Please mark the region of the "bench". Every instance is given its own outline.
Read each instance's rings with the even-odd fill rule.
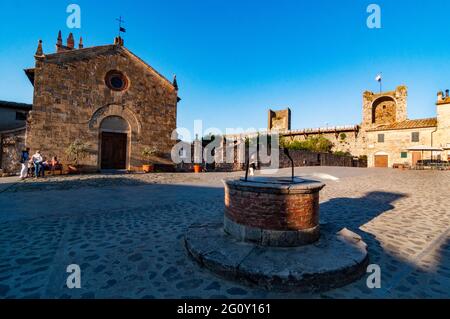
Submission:
[[[50,174],[53,175],[55,171],[59,171],[60,175],[63,175],[63,165],[61,164],[58,164],[54,165],[50,165]]]
[[[409,166],[409,164],[402,164],[396,163],[398,164],[393,164],[393,168],[396,169],[401,169],[403,170],[411,168]]]

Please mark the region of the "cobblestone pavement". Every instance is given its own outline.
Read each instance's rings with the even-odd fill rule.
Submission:
[[[118,175],[96,175],[69,177],[57,177],[36,181],[17,182],[17,178],[0,179],[0,298],[267,298],[450,298],[450,210],[448,202],[450,185],[450,172],[377,170],[371,169],[327,168],[297,168],[297,174],[324,180],[328,184],[322,193],[321,206],[322,222],[333,226],[337,231],[345,227],[360,234],[368,244],[371,262],[382,266],[382,288],[371,290],[366,287],[366,277],[346,287],[312,295],[270,292],[224,280],[199,267],[187,256],[183,246],[183,237],[188,226],[193,223],[222,221],[223,213],[223,187],[221,181],[224,177],[238,176],[242,173]],[[66,267],[71,264],[80,264],[82,289],[69,290],[66,286]],[[283,170],[280,174],[289,175],[288,170]]]

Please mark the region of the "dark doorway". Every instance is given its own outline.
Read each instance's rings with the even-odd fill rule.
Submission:
[[[120,133],[116,133],[102,132],[101,153],[101,169],[126,169],[127,143],[127,134]]]

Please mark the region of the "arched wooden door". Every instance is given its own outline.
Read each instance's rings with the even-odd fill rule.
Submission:
[[[130,127],[127,121],[120,117],[116,116],[112,116],[104,119],[100,126],[101,142],[101,169],[116,169],[118,170],[127,169],[128,143],[130,131]]]

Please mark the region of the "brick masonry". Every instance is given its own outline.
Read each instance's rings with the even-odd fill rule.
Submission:
[[[270,238],[268,242],[258,231],[268,231],[279,232],[267,234],[279,237],[285,235],[283,231],[289,233],[284,239],[288,240],[291,235],[297,236],[295,240],[289,239],[289,247],[303,241],[309,243],[318,239],[320,235],[319,228],[320,219],[319,192],[325,185],[321,183],[308,181],[302,184],[284,184],[249,182],[228,179],[225,183],[225,228],[232,234],[247,232],[240,239],[255,241],[261,240],[270,245]],[[237,226],[232,223],[245,227],[244,229],[232,230]],[[282,246],[282,242],[275,245]],[[305,236],[301,237],[302,232]]]

